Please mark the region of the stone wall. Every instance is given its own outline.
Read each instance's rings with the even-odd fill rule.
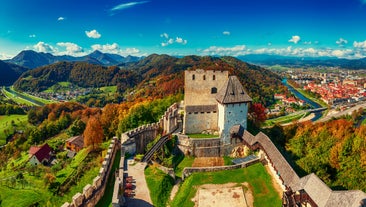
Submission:
[[[113,195],[112,200],[112,206],[115,207],[123,206],[125,205],[125,201],[123,189],[124,185],[124,172],[125,154],[125,149],[122,145],[121,150],[121,158],[120,160],[118,173],[116,175],[116,179],[115,179]]]
[[[245,168],[251,165],[260,161],[260,158],[256,158],[258,159],[251,160],[240,164],[234,165],[225,166],[207,167],[186,167],[183,169],[182,176],[182,180],[183,180],[188,177],[193,173],[198,172],[212,172],[230,170],[242,168]]]
[[[198,69],[196,70],[185,70],[185,81],[184,85],[185,87],[185,91],[184,102],[186,106],[195,105],[216,105],[217,103],[215,97],[217,93],[211,93],[211,89],[215,87],[217,90],[217,92],[222,88],[229,76],[229,71],[222,71],[208,70]]]
[[[145,149],[148,143],[149,143],[155,139],[159,133],[166,134],[174,131],[178,127],[178,123],[179,117],[178,110],[179,104],[175,103],[169,107],[165,113],[157,123],[150,124],[139,127],[124,133],[121,135],[121,139],[122,143],[125,148],[126,152],[133,154],[141,154],[145,153]]]
[[[217,111],[213,111],[209,112],[190,112],[185,114],[184,123],[186,127],[184,133],[186,134],[197,133],[201,133],[205,130],[209,130],[218,131],[218,116]]]
[[[230,154],[233,148],[237,146],[237,145],[241,145],[241,143],[236,144],[226,144],[222,142],[222,139],[218,138],[209,138],[200,139],[190,138],[186,135],[184,135],[178,134],[178,148],[186,155],[198,157],[219,157]]]
[[[120,145],[117,137],[114,137],[111,141],[105,157],[99,172],[99,175],[93,179],[93,184],[87,184],[83,189],[82,193],[79,192],[72,197],[72,202],[70,203],[67,202],[62,205],[62,207],[91,207],[96,205],[103,196],[105,191],[106,186],[109,176],[112,165],[117,151],[120,147]]]

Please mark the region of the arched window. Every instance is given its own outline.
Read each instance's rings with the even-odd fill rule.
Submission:
[[[203,76],[203,80],[206,80],[206,76],[204,74]]]
[[[193,73],[192,78],[192,80],[195,80],[195,75]]]
[[[215,80],[215,75],[213,75],[213,80]]]
[[[217,93],[217,89],[218,88],[214,87],[212,88],[211,89],[211,94],[216,94]]]

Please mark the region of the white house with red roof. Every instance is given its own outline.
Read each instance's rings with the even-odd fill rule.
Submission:
[[[52,151],[48,144],[47,143],[40,147],[38,146],[31,146],[29,150],[29,154],[30,158],[29,160],[30,164],[35,166],[41,164],[47,164],[50,160]]]

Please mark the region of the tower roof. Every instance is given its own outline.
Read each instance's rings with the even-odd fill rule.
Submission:
[[[216,96],[216,100],[222,104],[238,103],[251,102],[252,100],[244,89],[242,85],[236,76],[229,76],[228,80],[225,83]]]

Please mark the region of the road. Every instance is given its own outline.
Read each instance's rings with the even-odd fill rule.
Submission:
[[[323,122],[329,121],[330,119],[335,118],[336,118],[349,114],[349,115],[352,114],[353,111],[358,110],[361,108],[366,108],[366,103],[361,103],[363,104],[360,104],[345,110],[340,112],[336,114],[328,115],[322,118],[321,118],[314,122],[314,123]]]

